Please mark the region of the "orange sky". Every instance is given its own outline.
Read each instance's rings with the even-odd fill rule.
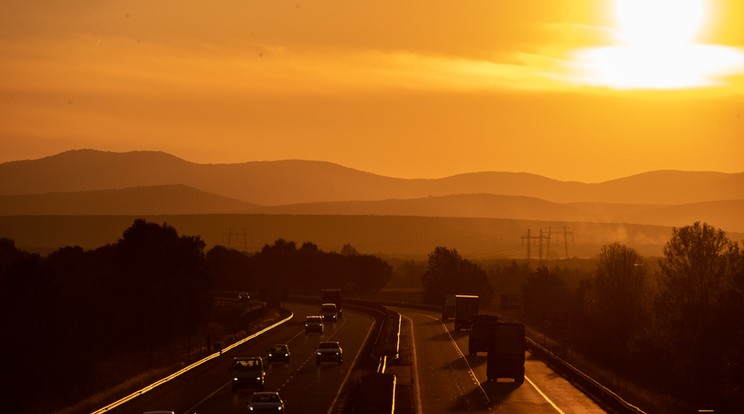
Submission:
[[[41,157],[72,149],[89,148],[111,151],[160,150],[197,163],[225,163],[296,158],[328,161],[383,175],[407,178],[438,177],[473,171],[526,171],[558,179],[596,182],[656,169],[744,172],[744,2],[737,0],[705,0],[695,39],[681,41],[668,16],[679,16],[683,0],[621,0],[659,3],[656,9],[631,10],[621,23],[615,1],[571,0],[374,1],[186,0],[176,2],[80,0],[3,0],[0,11],[0,162]],[[649,27],[673,40],[647,34]]]

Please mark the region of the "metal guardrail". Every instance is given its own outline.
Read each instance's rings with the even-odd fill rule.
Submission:
[[[588,393],[599,400],[614,412],[621,413],[646,414],[642,409],[626,401],[614,391],[603,385],[554,353],[543,347],[530,338],[527,338],[528,345],[537,353],[541,355],[548,363],[560,368],[566,376],[569,376],[577,382]],[[383,303],[384,305],[408,308],[438,311],[439,307],[428,305],[400,303]],[[400,336],[400,327],[397,335]]]
[[[622,413],[647,414],[643,410],[626,401],[616,393],[592,378],[571,364],[549,350],[545,348],[532,339],[527,338],[528,346],[535,352],[540,354],[545,358],[550,360],[550,363],[557,366],[574,380],[578,382],[582,388],[592,395],[599,396],[602,402],[608,406],[613,412]]]
[[[100,414],[111,410],[135,398],[140,396],[165,383],[170,381],[183,374],[213,359],[218,357],[236,347],[272,329],[289,321],[294,316],[291,312],[289,316],[265,328],[213,353],[210,355],[174,373],[151,384],[124,397],[93,412],[92,414]]]

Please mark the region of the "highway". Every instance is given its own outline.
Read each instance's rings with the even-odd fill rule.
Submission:
[[[251,389],[232,391],[230,374],[228,368],[233,357],[239,355],[266,355],[268,347],[275,343],[288,343],[292,354],[289,364],[280,363],[268,365],[265,390],[279,392],[285,401],[287,412],[318,413],[338,412],[339,393],[344,382],[354,375],[351,369],[356,359],[370,357],[359,353],[365,340],[375,337],[373,316],[349,309],[336,324],[325,324],[325,334],[304,334],[304,316],[318,313],[318,305],[286,304],[287,308],[296,315],[290,321],[259,336],[211,361],[108,412],[115,413],[140,413],[150,410],[172,410],[180,414],[215,414],[244,413]],[[388,365],[388,371],[397,374],[401,383],[408,381],[411,385],[409,408],[396,403],[396,412],[407,413],[497,412],[507,410],[511,413],[605,413],[603,409],[539,360],[527,355],[525,383],[518,385],[506,378],[494,383],[486,381],[486,355],[467,356],[467,332],[453,332],[453,322],[442,323],[439,312],[394,307],[402,315],[403,325],[400,340],[408,346],[408,363]],[[344,364],[340,366],[332,363],[315,366],[314,347],[322,340],[338,340],[344,348]]]
[[[373,335],[374,320],[372,316],[350,310],[344,313],[344,317],[335,324],[325,324],[325,331],[322,336],[314,333],[306,335],[304,331],[304,315],[318,313],[320,305],[286,304],[287,308],[295,314],[292,320],[193,370],[129,402],[110,411],[112,413],[140,413],[150,410],[172,410],[177,413],[222,414],[246,412],[246,404],[253,390],[244,388],[236,392],[232,391],[230,374],[228,368],[233,357],[239,355],[257,355],[266,356],[270,345],[276,343],[289,343],[291,359],[289,364],[280,363],[268,365],[265,391],[278,391],[285,401],[287,412],[318,413],[330,413],[337,400],[340,388],[349,376],[354,362],[366,338]],[[320,340],[338,340],[344,351],[344,364],[340,366],[334,363],[316,366],[314,355],[315,348]]]
[[[391,367],[390,372],[398,371],[402,378],[410,377],[413,383],[412,398],[417,413],[484,412],[535,413],[585,413],[604,413],[605,411],[567,381],[556,374],[541,361],[533,358],[528,352],[525,366],[526,380],[521,386],[508,379],[501,379],[497,382],[486,382],[486,356],[483,352],[475,356],[467,356],[467,332],[453,332],[453,322],[449,320],[446,324],[441,321],[441,313],[403,308],[391,308],[402,315],[406,332],[402,332],[401,340],[410,340],[412,359],[409,373],[400,372],[406,367]]]

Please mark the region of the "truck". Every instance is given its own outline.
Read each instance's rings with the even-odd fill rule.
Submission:
[[[491,326],[499,321],[498,315],[481,314],[476,314],[471,317],[468,344],[468,354],[471,356],[475,356],[479,352],[488,352],[491,331],[494,328]]]
[[[520,384],[524,382],[525,374],[524,368],[526,347],[525,328],[523,324],[514,322],[498,322],[491,325],[487,355],[487,364],[486,371],[488,381],[495,382],[500,378],[512,378],[516,383]]]
[[[442,309],[442,320],[445,321],[454,316],[455,310],[455,294],[446,294],[445,297]]]
[[[333,303],[336,305],[336,309],[338,318],[343,317],[342,296],[341,289],[337,288],[327,288],[325,289],[321,289],[321,303]]]
[[[455,296],[455,300],[454,331],[456,332],[462,329],[469,330],[471,317],[479,312],[479,297],[476,295],[467,295],[459,294]]]

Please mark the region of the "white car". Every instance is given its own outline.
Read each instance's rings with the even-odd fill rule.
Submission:
[[[263,392],[257,392],[253,393],[247,405],[248,411],[253,413],[268,412],[280,413],[284,411],[284,403],[278,392],[272,392],[267,391]]]

